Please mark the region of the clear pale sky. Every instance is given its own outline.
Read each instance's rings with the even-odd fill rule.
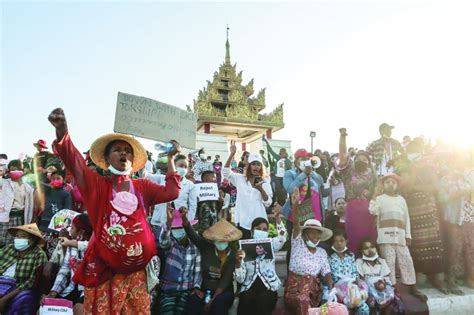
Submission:
[[[267,110],[271,109],[284,101],[286,128],[273,136],[277,139],[293,140],[293,149],[310,144],[309,131],[316,130],[315,148],[337,151],[338,127],[347,127],[349,135],[348,145],[361,148],[378,137],[378,124],[385,122],[395,125],[394,136],[400,140],[405,135],[416,136],[422,134],[435,138],[441,136],[460,145],[472,145],[472,109],[474,102],[474,1],[364,1],[300,3],[162,3],[140,2],[38,2],[2,1],[1,6],[1,68],[0,152],[6,152],[14,159],[20,152],[33,153],[32,142],[43,137],[50,144],[55,133],[46,118],[52,108],[59,106],[65,109],[74,143],[84,151],[96,137],[112,131],[117,91],[144,96],[184,108],[189,105],[224,60],[226,23],[230,26],[231,61],[243,72],[244,83],[255,78],[255,91],[266,86]]]

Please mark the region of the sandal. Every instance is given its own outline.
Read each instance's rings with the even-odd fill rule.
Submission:
[[[465,294],[459,287],[455,286],[452,286],[448,288],[448,291],[453,294],[455,295],[464,296]]]

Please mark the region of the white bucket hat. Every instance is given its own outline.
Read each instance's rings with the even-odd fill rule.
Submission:
[[[313,229],[318,230],[321,232],[320,241],[325,241],[331,238],[333,234],[333,232],[329,229],[322,227],[321,222],[315,219],[308,219],[301,228],[301,232],[302,232],[307,229]]]

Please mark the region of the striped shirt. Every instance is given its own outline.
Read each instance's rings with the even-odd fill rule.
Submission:
[[[410,226],[410,220],[407,205],[405,200],[401,195],[394,196],[390,196],[383,194],[370,202],[369,208],[369,212],[373,215],[377,216],[377,244],[396,244],[406,246],[406,238],[411,239]]]

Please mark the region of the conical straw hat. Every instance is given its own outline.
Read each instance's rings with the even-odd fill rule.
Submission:
[[[8,231],[12,236],[15,236],[17,231],[23,231],[28,233],[38,238],[40,243],[44,243],[45,242],[41,233],[36,223],[32,223],[32,224],[18,226],[9,228]]]
[[[132,148],[133,152],[133,159],[132,164],[133,172],[136,172],[144,167],[146,163],[147,159],[147,154],[145,149],[139,141],[132,137],[133,136],[117,133],[112,133],[100,137],[93,142],[90,149],[90,156],[93,162],[99,167],[104,170],[107,170],[109,165],[104,156],[106,147],[110,142],[118,140],[124,141],[128,143]]]
[[[205,239],[212,241],[229,242],[233,241],[238,240],[242,237],[242,232],[226,220],[222,218],[221,220],[203,232],[203,235]]]

